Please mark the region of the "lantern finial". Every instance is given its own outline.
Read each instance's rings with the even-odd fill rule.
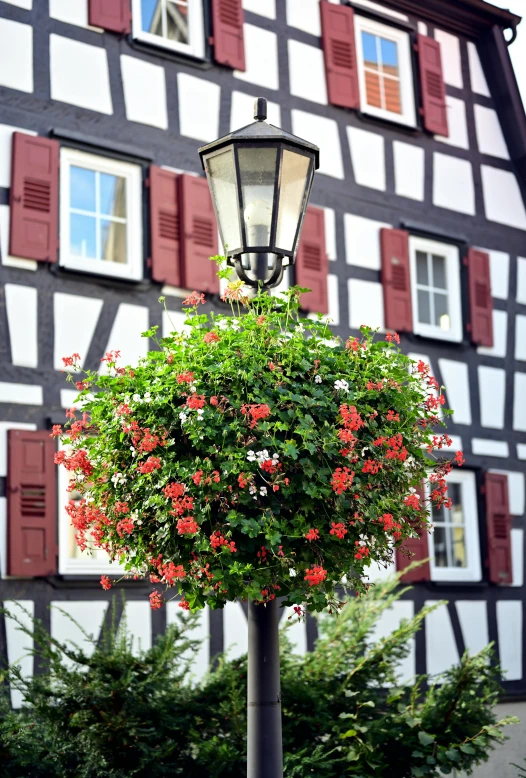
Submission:
[[[254,107],[254,119],[259,121],[263,121],[267,119],[267,99],[259,97],[255,100]]]

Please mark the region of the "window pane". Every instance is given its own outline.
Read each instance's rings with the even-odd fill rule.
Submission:
[[[417,294],[418,306],[418,318],[419,322],[429,324],[431,323],[430,302],[430,294],[426,291],[418,290]]]
[[[447,289],[446,266],[446,260],[444,256],[432,255],[433,281],[433,286],[442,289]]]
[[[385,103],[385,109],[391,112],[401,114],[402,110],[401,104],[400,83],[397,79],[389,78],[383,78],[383,82]]]
[[[456,526],[448,529],[451,534],[451,548],[452,558],[451,562],[453,567],[459,568],[463,568],[467,567],[467,559],[464,535],[464,528]]]
[[[312,171],[309,176],[310,157],[284,149],[281,174],[281,185],[276,236],[276,245],[285,251],[292,251],[299,221],[307,183],[312,175]]]
[[[234,164],[233,150],[230,148],[225,151],[210,158],[206,163],[209,183],[212,192],[218,220],[225,248],[235,250],[241,248],[241,238],[239,222],[238,200],[236,176]]]
[[[463,524],[462,496],[461,485],[457,483],[450,483],[448,486],[447,496],[452,500],[452,507],[450,511],[448,511],[449,515],[448,521],[450,521],[456,524]]]
[[[88,216],[70,213],[70,252],[71,256],[91,259],[96,259],[96,221],[95,217]]]
[[[166,5],[167,23],[167,39],[183,43],[189,43],[188,17],[188,5],[180,3],[175,3],[168,1]]]
[[[450,319],[448,311],[448,302],[447,295],[439,293],[435,293],[434,296],[435,320],[433,323],[438,326],[443,330],[450,330]]]
[[[368,105],[380,108],[382,107],[380,85],[380,78],[378,74],[367,71],[365,71],[366,101]]]
[[[433,537],[435,557],[435,566],[440,567],[448,567],[447,558],[447,543],[446,536],[447,528],[436,526]]]
[[[94,171],[85,169],[77,166],[70,166],[70,207],[72,208],[95,212],[96,209],[95,180],[96,175]]]
[[[101,252],[103,260],[124,264],[127,262],[126,239],[126,225],[122,223],[103,220],[101,223]]]
[[[398,47],[394,41],[390,41],[385,38],[380,38],[380,49],[382,57],[382,70],[391,76],[395,76],[398,78],[399,74],[398,69]]]
[[[156,35],[162,36],[162,0],[141,0],[141,12],[142,30]]]
[[[421,251],[416,251],[416,259],[417,281],[418,284],[427,286],[429,285],[428,270],[427,254]]]
[[[100,173],[100,213],[107,216],[126,217],[126,178]]]
[[[376,36],[366,32],[362,32],[362,44],[364,61],[364,65],[368,68],[378,70],[378,58],[377,53]]]
[[[247,243],[251,246],[268,246],[270,238],[271,221],[276,177],[276,160],[277,152],[276,148],[241,148],[238,152],[245,224]]]

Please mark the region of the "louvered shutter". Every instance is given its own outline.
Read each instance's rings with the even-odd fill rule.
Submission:
[[[322,41],[325,65],[328,96],[329,104],[354,109],[359,108],[360,104],[354,22],[354,12],[352,8],[342,5],[336,5],[325,0],[321,0],[320,6],[322,33]]]
[[[381,273],[384,297],[385,328],[401,332],[411,332],[413,328],[409,255],[409,236],[407,231],[394,229],[382,228],[380,233],[381,247]]]
[[[180,191],[180,198],[182,277],[182,284],[185,288],[202,292],[219,293],[219,280],[217,276],[217,265],[209,259],[218,253],[218,230],[212,202],[207,181],[205,178],[184,174],[179,177]]]
[[[106,30],[123,34],[127,34],[131,32],[131,0],[89,0],[89,24],[100,27]]]
[[[295,269],[296,281],[299,286],[308,288],[312,291],[301,296],[301,307],[305,310],[328,314],[328,292],[327,288],[328,272],[328,259],[326,251],[324,215],[323,209],[309,206],[305,216],[297,252]]]
[[[512,580],[511,532],[511,517],[509,508],[508,487],[508,479],[506,475],[486,472],[485,481],[486,515],[487,527],[489,580],[496,584],[510,584]]]
[[[468,252],[467,259],[469,282],[470,322],[469,326],[472,343],[487,347],[493,347],[494,343],[493,328],[493,303],[491,290],[490,263],[489,253],[470,248]]]
[[[412,556],[403,555],[400,550],[396,548],[396,569],[400,572],[414,562],[428,559],[429,555],[428,533],[426,529],[418,529],[418,538],[408,538],[403,541],[403,547],[411,552]],[[400,580],[404,583],[412,583],[431,579],[429,560],[418,567],[406,573],[403,573]],[[418,492],[421,502],[423,502],[424,496],[424,491],[422,487]]]
[[[180,216],[178,202],[178,177],[176,173],[151,165],[149,174],[150,186],[150,220],[151,242],[152,277],[154,281],[180,287],[181,283],[180,232]]]
[[[57,141],[14,132],[12,142],[12,165],[10,199],[10,232],[9,251],[11,255],[42,261],[56,262],[58,250],[58,221],[59,145]]]
[[[425,128],[430,132],[444,136],[449,136],[446,100],[446,90],[443,76],[440,43],[431,38],[418,34],[418,47],[420,78],[422,99],[422,113]]]
[[[8,544],[7,562],[9,575],[28,577],[46,576],[56,573],[57,549],[57,514],[56,469],[54,462],[55,444],[48,431],[32,431],[10,430],[8,434],[8,472],[7,476]]]
[[[246,69],[244,43],[244,33],[243,29],[244,17],[242,6],[242,0],[212,0],[213,33],[214,59],[217,63],[225,65],[231,68],[243,71]]]

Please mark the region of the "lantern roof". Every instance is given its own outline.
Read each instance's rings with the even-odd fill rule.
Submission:
[[[255,100],[254,113],[255,122],[232,132],[225,136],[199,148],[200,157],[204,169],[204,162],[203,155],[233,143],[283,142],[314,154],[314,161],[315,169],[319,169],[319,147],[267,122],[267,101],[263,97]]]

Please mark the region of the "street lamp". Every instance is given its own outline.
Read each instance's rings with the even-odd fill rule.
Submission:
[[[229,264],[235,268],[238,276],[248,285],[255,286],[262,282],[263,288],[273,288],[281,282],[284,268],[293,265],[315,170],[319,167],[319,151],[318,147],[266,122],[267,114],[267,102],[263,97],[255,101],[254,122],[200,148],[199,154],[206,173],[222,241]],[[270,275],[260,280],[248,275],[253,265],[250,258],[254,256],[269,256]]]

